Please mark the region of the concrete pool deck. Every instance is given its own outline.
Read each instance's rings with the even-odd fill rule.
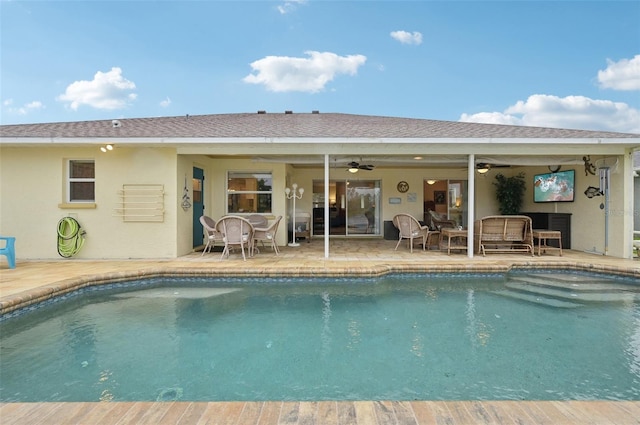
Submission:
[[[4,258],[0,259],[0,308],[3,313],[83,286],[122,279],[158,275],[240,275],[343,276],[358,275],[375,276],[394,271],[417,272],[506,272],[515,267],[549,268],[615,272],[640,279],[640,261],[611,258],[595,254],[566,250],[561,258],[556,252],[538,257],[522,254],[490,254],[469,259],[465,253],[414,250],[411,254],[404,243],[395,251],[396,241],[339,239],[330,241],[330,259],[324,259],[324,244],[322,240],[302,241],[299,247],[282,247],[280,256],[275,256],[268,247],[245,262],[239,253],[232,253],[229,259],[221,260],[219,252],[203,255],[197,252],[176,259],[106,260],[65,259],[44,261],[18,261],[16,269],[8,269]],[[613,401],[369,401],[347,402],[189,402],[7,403],[0,404],[0,424],[188,424],[203,423],[280,424],[529,424],[640,424],[640,401],[621,402]]]

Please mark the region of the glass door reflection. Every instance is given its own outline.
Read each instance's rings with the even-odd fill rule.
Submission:
[[[380,235],[380,181],[355,181],[331,180],[329,184],[329,234],[338,236],[359,235]],[[314,235],[320,236],[324,234],[324,183],[320,181],[313,181],[313,227]]]

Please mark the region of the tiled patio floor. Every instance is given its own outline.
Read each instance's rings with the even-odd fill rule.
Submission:
[[[239,253],[233,253],[229,259],[221,260],[219,253],[206,254],[194,253],[176,259],[100,260],[65,259],[46,261],[18,261],[16,269],[8,270],[3,257],[0,264],[0,305],[3,311],[8,311],[22,304],[48,298],[54,292],[93,282],[101,282],[124,277],[154,274],[179,274],[322,275],[376,275],[391,271],[507,271],[512,267],[545,267],[619,271],[640,278],[640,261],[618,259],[566,249],[562,258],[555,253],[539,257],[521,254],[490,254],[469,259],[465,253],[453,253],[449,256],[444,252],[415,249],[411,254],[405,244],[394,251],[396,241],[376,240],[331,240],[330,258],[324,259],[324,240],[313,240],[310,244],[303,241],[299,247],[282,247],[280,256],[275,256],[268,248],[245,262]],[[415,402],[364,401],[360,402],[293,402],[131,403],[7,403],[0,405],[0,424],[197,424],[213,423],[262,424],[540,424],[640,424],[640,402],[574,401],[519,402],[513,401],[463,401],[455,402],[421,401]]]

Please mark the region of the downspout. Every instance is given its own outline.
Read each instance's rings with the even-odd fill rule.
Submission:
[[[467,252],[468,258],[473,258],[474,254],[474,230],[473,226],[475,214],[475,155],[470,153],[468,160],[468,183],[467,187],[468,195],[468,199],[467,232]]]

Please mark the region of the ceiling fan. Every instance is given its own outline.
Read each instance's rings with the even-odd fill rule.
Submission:
[[[352,173],[355,173],[360,170],[364,170],[369,171],[373,170],[375,166],[370,164],[360,164],[359,162],[353,161],[348,164],[348,171]]]
[[[487,163],[477,163],[476,166],[476,171],[481,174],[483,174],[487,173],[490,169],[497,168],[507,168],[511,166],[509,165],[499,165]]]

